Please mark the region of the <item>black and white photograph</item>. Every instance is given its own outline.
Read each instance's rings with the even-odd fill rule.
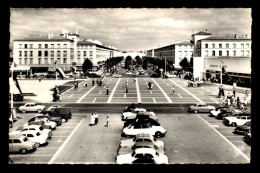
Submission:
[[[144,164],[163,165],[186,164],[251,164],[251,117],[252,83],[251,79],[252,43],[252,8],[134,8],[130,7],[124,8],[21,8],[11,7],[10,12],[9,30],[10,34],[9,50],[9,140],[8,163],[13,165],[24,164],[43,164],[47,165],[76,164],[92,165],[96,164],[109,165],[129,165]]]

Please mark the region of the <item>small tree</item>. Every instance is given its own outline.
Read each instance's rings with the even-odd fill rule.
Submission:
[[[138,66],[142,66],[143,62],[142,58],[141,58],[138,56],[135,57],[136,63]]]
[[[125,60],[125,69],[129,69],[129,66],[132,65],[132,57],[128,56],[127,56]]]
[[[182,67],[183,67],[184,70],[188,70],[187,69],[190,65],[190,64],[187,58],[186,57],[180,61],[179,65]]]
[[[86,59],[85,60],[82,66],[82,68],[83,72],[86,73],[88,69],[92,69],[93,65],[93,64],[88,58]]]

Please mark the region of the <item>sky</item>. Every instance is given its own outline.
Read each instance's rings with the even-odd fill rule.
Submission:
[[[74,33],[77,31],[81,39],[89,39],[101,41],[103,45],[107,46],[109,45],[115,47],[119,50],[124,51],[141,51],[168,45],[179,40],[191,40],[191,34],[206,30],[214,36],[222,36],[238,34],[239,36],[247,34],[251,37],[251,29],[252,21],[251,14],[252,10],[249,8],[176,8],[127,8],[94,8],[90,9],[76,8],[10,8],[10,46],[14,39],[24,38],[34,34],[46,35],[51,32],[56,37],[64,30]]]

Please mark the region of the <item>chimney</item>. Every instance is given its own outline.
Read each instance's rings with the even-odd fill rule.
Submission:
[[[205,32],[208,33],[208,30],[206,28]]]
[[[50,33],[48,33],[48,39],[50,39]]]
[[[235,34],[234,38],[238,38],[238,34]]]

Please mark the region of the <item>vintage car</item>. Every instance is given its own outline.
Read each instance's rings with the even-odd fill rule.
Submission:
[[[192,112],[196,113],[201,112],[206,113],[204,112],[208,113],[212,110],[216,109],[215,108],[215,106],[208,105],[205,103],[196,103],[196,104],[189,106],[188,112]]]
[[[36,105],[36,104],[32,102],[30,103],[26,103],[22,106],[19,107],[19,111],[24,112],[22,113],[31,112],[38,112],[38,113],[42,112],[45,108],[45,106],[43,105]]]
[[[127,117],[131,116],[135,116],[140,112],[148,112],[152,114],[152,115],[156,115],[155,114],[154,112],[147,111],[146,109],[142,108],[136,108],[131,112],[123,112],[121,118],[121,120],[125,121],[127,118]]]
[[[51,121],[53,117],[58,118],[56,117],[60,117],[63,124],[64,123],[68,121],[68,120],[72,118],[72,116],[71,109],[68,107],[58,107],[60,108],[55,108],[51,110],[48,111],[48,115],[50,115],[50,119]]]
[[[213,110],[210,111],[210,116],[212,116],[216,117],[223,109],[228,108],[230,108],[228,106],[224,106],[222,107],[218,107]]]
[[[36,142],[30,140],[26,137],[22,135],[21,134],[19,131],[13,131],[9,133],[9,151],[10,153],[14,153],[18,152],[22,154],[26,154],[29,151],[35,151],[37,147]]]
[[[128,126],[133,123],[141,123],[148,124],[156,126],[160,126],[160,122],[159,124],[158,119],[154,119],[149,117],[136,117],[138,118],[131,119],[127,119],[124,123],[123,129],[124,128]]]
[[[42,126],[38,125],[24,125],[22,129],[21,128],[21,132],[32,130],[38,132],[40,132],[42,134],[48,135],[48,139],[47,137],[48,141],[52,136],[52,130],[48,129],[44,129]]]
[[[120,147],[131,147],[137,142],[151,142],[157,146],[158,147],[162,147],[163,149],[164,145],[164,142],[160,140],[158,140],[149,134],[141,133],[139,134],[137,134],[134,138],[128,139],[122,139],[120,143]]]
[[[132,120],[136,121],[136,119],[152,119],[156,121],[158,121],[158,117],[154,115],[156,114],[153,112],[137,112],[139,113],[129,116],[128,115],[125,119],[125,121],[132,121]]]
[[[224,112],[219,114],[216,118],[217,119],[224,119],[222,118],[227,117],[242,116],[251,116],[251,114],[249,110],[244,110],[234,109],[230,112]]]
[[[24,131],[20,133],[25,136],[32,141],[36,142],[36,146],[39,147],[39,146],[44,144],[47,145],[48,143],[48,135],[40,132],[38,132],[34,130],[27,130],[29,131]]]
[[[246,122],[251,121],[251,116],[236,116],[234,117],[224,117],[223,120],[223,124],[228,125],[235,126],[233,127],[238,126],[245,124]]]
[[[31,122],[39,121],[44,122],[44,123],[46,126],[50,126],[52,130],[56,129],[57,123],[53,121],[50,121],[48,117],[42,117],[40,113],[38,117],[38,114],[34,116],[33,118],[29,119],[27,124]]]
[[[159,154],[165,154],[165,151],[163,147],[158,147],[152,142],[140,141],[142,142],[137,142],[133,145],[135,146],[129,147],[120,147],[118,151],[118,155],[127,154],[133,153],[132,152],[132,151],[138,148],[152,148],[156,150]]]
[[[251,130],[251,121],[249,121],[244,124],[236,127],[234,130],[235,133],[243,133],[244,134],[250,130]]]
[[[127,127],[123,128],[122,132],[123,131],[121,136],[123,137],[125,136],[127,137],[132,136],[136,136],[137,134],[144,133],[149,134],[153,136],[158,137],[158,138],[164,136],[166,133],[166,129],[161,126],[154,126],[149,124],[137,123],[133,123]]]
[[[245,133],[245,140],[250,143],[251,143],[251,129]]]
[[[168,158],[167,156],[163,154],[159,154],[155,149],[149,148],[137,148],[139,149],[135,149],[131,154],[118,155],[116,158],[116,163],[119,164],[129,164],[133,163],[136,159],[144,157],[147,155],[152,158],[154,159],[157,164],[168,164]]]
[[[121,78],[123,76],[118,74],[114,74],[113,73],[112,78]]]
[[[43,118],[49,118],[47,119],[53,122],[57,123],[58,126],[62,124],[62,118],[60,117],[56,117],[48,115],[51,114],[55,111],[51,110],[47,110],[42,112],[40,113],[42,114],[37,114],[33,117],[36,117],[40,119]]]

